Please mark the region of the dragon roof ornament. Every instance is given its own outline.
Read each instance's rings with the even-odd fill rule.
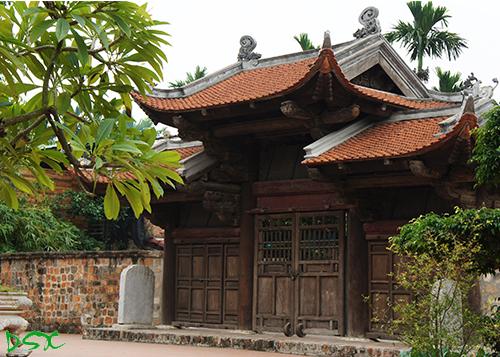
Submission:
[[[357,39],[363,38],[381,32],[381,27],[378,19],[379,11],[376,7],[371,6],[364,9],[360,14],[358,19],[363,28],[357,30],[353,35]]]
[[[253,51],[256,49],[257,43],[254,38],[248,35],[245,35],[240,38],[240,47],[237,58],[238,62],[247,62],[251,61],[255,66],[258,62],[258,59],[260,59],[262,55]]]

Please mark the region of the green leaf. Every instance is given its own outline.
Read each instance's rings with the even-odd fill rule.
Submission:
[[[39,152],[39,154],[59,163],[62,163],[69,166],[69,162],[65,155],[61,152],[60,151],[47,149],[48,150],[43,150]]]
[[[81,27],[84,27],[85,25],[85,18],[84,18],[81,16],[74,14],[70,15],[76,20]]]
[[[143,209],[141,194],[137,189],[133,187],[129,184],[130,185],[124,185],[124,189],[125,195],[133,211],[136,218],[139,218],[140,214],[142,213]]]
[[[33,192],[33,185],[27,180],[22,177],[15,175],[7,175],[7,176],[14,186],[19,190],[25,193],[30,194]]]
[[[96,137],[95,141],[96,145],[100,144],[102,140],[108,138],[111,133],[115,120],[113,119],[104,119],[100,124],[96,134]]]
[[[131,35],[131,31],[129,25],[118,15],[114,14],[110,14],[110,15],[121,30],[125,33],[127,37],[130,37]]]
[[[58,42],[62,41],[67,35],[70,29],[70,26],[68,22],[63,18],[59,18],[57,21],[56,26],[56,37],[58,41]]]
[[[43,8],[39,7],[33,7],[26,9],[23,13],[23,17],[26,16],[28,16],[37,13],[43,12],[47,12],[47,10]]]
[[[19,208],[19,204],[16,193],[13,188],[12,188],[8,185],[3,185],[3,186],[0,190],[0,200],[6,202],[8,207],[10,207],[14,209],[18,209]]]
[[[116,219],[118,217],[120,210],[120,203],[117,195],[112,183],[110,183],[107,187],[104,199],[104,212],[107,219],[112,220]]]
[[[30,36],[31,42],[33,43],[45,32],[54,24],[56,20],[45,20],[35,26],[31,29]]]
[[[71,31],[77,44],[78,52],[78,57],[83,67],[88,61],[88,49],[82,37],[73,29],[71,29]]]
[[[59,94],[56,100],[56,106],[58,113],[62,115],[63,114],[65,113],[70,109],[71,105],[71,97],[69,93],[65,92],[64,92],[60,94]]]
[[[142,151],[139,149],[134,145],[133,144],[124,142],[125,143],[117,143],[112,145],[111,148],[114,150],[122,151],[132,153],[138,154],[142,154]]]
[[[15,97],[19,96],[19,95],[40,87],[37,85],[29,83],[13,83],[9,85],[0,84],[0,93],[3,93],[10,97]]]
[[[94,170],[99,170],[104,164],[103,160],[99,157],[97,157],[95,161]]]

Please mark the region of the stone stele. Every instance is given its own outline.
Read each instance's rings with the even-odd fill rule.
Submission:
[[[129,328],[137,328],[152,327],[153,317],[154,281],[155,279],[153,271],[147,267],[142,265],[130,265],[121,272],[119,294],[118,326]]]

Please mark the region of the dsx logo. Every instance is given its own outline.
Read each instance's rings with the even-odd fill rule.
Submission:
[[[27,333],[22,339],[18,336],[7,331],[6,330],[7,348],[8,353],[13,351],[17,348],[21,346],[25,346],[29,347],[29,350],[34,350],[39,349],[43,344],[43,351],[46,351],[50,349],[58,349],[65,345],[64,344],[58,345],[54,345],[53,338],[58,336],[58,331],[55,331],[49,334],[44,333],[40,331],[32,331]],[[45,343],[40,343],[34,340],[36,338],[44,339]]]

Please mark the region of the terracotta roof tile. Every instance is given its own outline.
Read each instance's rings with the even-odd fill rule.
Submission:
[[[181,157],[181,160],[191,156],[200,152],[203,150],[203,146],[201,145],[197,146],[195,146],[180,148],[175,149],[175,151],[179,153]]]
[[[273,66],[257,68],[243,71],[191,95],[177,98],[162,98],[150,96],[143,96],[136,92],[132,92],[133,99],[140,105],[153,110],[168,112],[179,112],[226,105],[264,99],[288,92],[303,84],[317,73],[325,74],[333,71],[337,79],[346,89],[358,95],[374,100],[409,109],[422,109],[443,107],[451,105],[452,103],[433,100],[418,99],[410,98],[353,84],[344,76],[331,49],[323,49],[318,57],[306,59],[291,63],[279,64]]]
[[[447,117],[441,117],[422,119],[418,119],[378,124],[361,132],[361,133],[334,147],[316,157],[309,158],[303,161],[304,164],[314,166],[332,163],[386,158],[403,157],[418,153],[422,153],[433,146],[443,142],[457,133],[463,125],[476,126],[475,116],[471,114],[465,114],[453,130],[443,135],[437,135],[441,129],[438,123],[442,121]]]
[[[189,96],[180,98],[158,98],[149,96],[145,97],[135,92],[132,95],[136,101],[148,107],[161,111],[176,111],[191,110],[219,106],[270,97],[290,89],[297,85],[308,73],[312,64],[317,60],[313,58],[291,63],[254,69],[241,72],[209,87]]]

